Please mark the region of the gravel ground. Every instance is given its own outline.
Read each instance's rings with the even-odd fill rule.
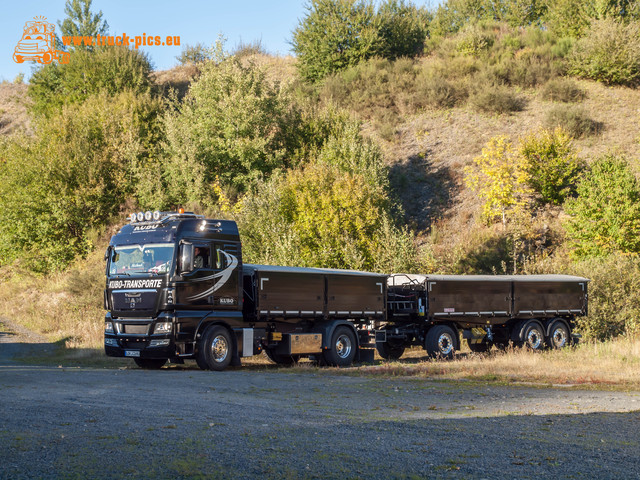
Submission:
[[[640,478],[640,392],[611,392],[525,387],[506,387],[473,383],[337,375],[333,372],[241,367],[220,373],[173,369],[164,370],[63,368],[24,365],[10,361],[21,335],[9,335],[2,327],[0,337],[0,478],[475,478]]]

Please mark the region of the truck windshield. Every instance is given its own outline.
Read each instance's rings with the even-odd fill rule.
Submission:
[[[114,247],[111,254],[109,271],[111,275],[120,274],[138,274],[145,273],[162,274],[170,271],[173,259],[174,249],[174,244],[148,244],[144,245],[127,245]]]

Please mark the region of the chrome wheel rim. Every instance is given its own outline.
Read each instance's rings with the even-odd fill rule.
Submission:
[[[212,343],[211,348],[212,357],[215,362],[223,362],[226,358],[228,354],[229,350],[228,343],[223,335],[219,335],[214,338]]]
[[[567,341],[567,336],[564,328],[558,328],[554,330],[552,335],[553,343],[556,348],[562,348],[566,345]]]
[[[542,335],[540,335],[540,332],[535,328],[533,328],[528,332],[527,337],[527,344],[533,349],[539,349],[541,345],[542,341]]]
[[[352,343],[350,338],[345,334],[341,334],[336,340],[335,348],[337,356],[343,359],[349,357],[352,349]]]
[[[442,355],[448,355],[452,353],[454,348],[453,345],[453,340],[450,334],[446,333],[442,333],[438,339],[438,346],[439,350]]]

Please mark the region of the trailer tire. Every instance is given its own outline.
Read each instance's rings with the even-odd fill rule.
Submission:
[[[534,351],[540,351],[544,349],[545,343],[545,336],[544,329],[541,324],[541,323],[536,320],[529,320],[523,324],[520,334],[521,344],[527,348]]]
[[[336,327],[332,335],[331,348],[323,352],[323,356],[326,363],[331,366],[344,367],[350,366],[352,364],[356,354],[357,346],[356,336],[352,329],[344,325]]]
[[[405,350],[405,346],[399,346],[391,345],[387,342],[376,342],[376,349],[378,353],[383,359],[388,360],[396,360],[400,358],[403,354]]]
[[[279,365],[290,366],[296,364],[300,359],[300,355],[288,355],[278,354],[270,350],[265,349],[265,353],[270,360]]]
[[[167,361],[167,359],[158,359],[138,358],[134,358],[134,363],[141,368],[149,370],[155,370],[159,369],[163,367]]]
[[[548,330],[549,334],[546,339],[548,347],[552,349],[560,349],[569,346],[571,343],[571,338],[570,329],[562,319],[554,319],[551,324]]]
[[[206,365],[210,370],[217,371],[222,371],[230,364],[234,353],[234,344],[229,330],[223,326],[219,325],[214,325],[206,330],[199,346],[197,362],[199,366]]]
[[[451,327],[444,325],[437,325],[428,330],[425,341],[425,349],[430,357],[435,358],[453,359],[455,351],[459,349],[458,341],[458,337],[455,332]]]

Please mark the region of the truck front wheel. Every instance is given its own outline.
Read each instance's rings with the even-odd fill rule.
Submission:
[[[357,345],[355,334],[349,327],[343,326],[339,326],[333,332],[331,344],[331,348],[323,352],[324,359],[328,365],[340,367],[350,366],[355,358]]]
[[[231,336],[228,330],[224,327],[220,325],[216,325],[207,329],[198,350],[198,366],[206,365],[211,370],[218,371],[222,371],[230,364],[233,353],[233,344]]]
[[[428,330],[425,341],[425,348],[429,356],[435,358],[439,358],[452,359],[456,350],[458,350],[457,336],[452,328],[445,325],[437,325]]]
[[[545,336],[543,326],[536,320],[529,320],[522,323],[518,333],[514,330],[515,338],[514,343],[517,346],[522,346],[534,351],[539,351],[544,349],[545,345]]]

